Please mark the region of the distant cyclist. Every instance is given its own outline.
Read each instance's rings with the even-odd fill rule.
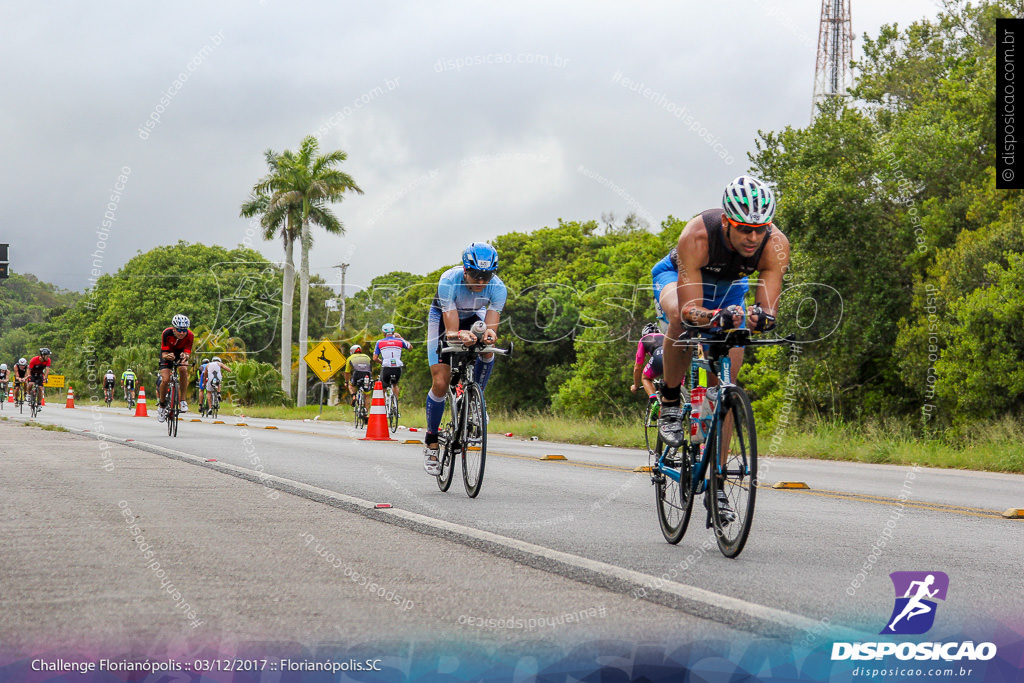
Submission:
[[[349,394],[353,405],[355,405],[356,390],[361,390],[360,388],[364,378],[370,376],[372,367],[372,362],[371,357],[362,352],[361,345],[354,344],[350,347],[349,354],[344,370],[344,375]]]
[[[178,314],[172,317],[172,326],[165,329],[162,334],[159,366],[161,378],[158,389],[158,422],[164,422],[167,416],[166,399],[171,378],[172,370],[176,368],[179,381],[180,412],[187,412],[188,406],[184,398],[188,383],[188,359],[192,350],[194,335],[190,328],[190,320],[184,314]]]
[[[205,416],[208,408],[206,392],[207,387],[206,382],[206,367],[209,363],[209,359],[203,359],[197,374],[197,386],[199,393],[200,415]]]
[[[126,402],[130,400],[133,401],[136,399],[135,388],[137,377],[133,371],[129,366],[121,375],[121,381],[124,393],[124,398]]]
[[[215,356],[210,362],[205,364],[204,369],[204,385],[211,398],[215,391],[219,391],[223,380],[223,372],[230,372],[230,368],[226,364],[222,362],[220,358]],[[212,404],[211,400],[208,405]]]
[[[18,392],[19,386],[27,384],[28,376],[28,362],[26,358],[22,357],[16,362],[12,375],[15,394]]]
[[[440,475],[439,450],[439,430],[445,407],[451,375],[451,364],[449,358],[440,354],[442,346],[457,342],[473,345],[477,338],[469,331],[475,321],[482,320],[488,325],[482,341],[488,345],[496,342],[499,319],[507,298],[507,288],[497,275],[499,256],[494,247],[484,242],[473,242],[462,253],[462,267],[455,266],[441,275],[428,316],[428,333],[427,346],[432,382],[426,398],[426,415],[427,429],[424,441],[424,469],[432,476]],[[477,357],[474,374],[482,393],[485,388],[494,364],[494,353]]]
[[[9,380],[9,371],[6,363],[0,363],[0,401],[6,401],[7,387]]]
[[[395,330],[394,324],[387,323],[381,327],[386,337],[376,342],[373,354],[373,360],[381,363],[380,379],[384,387],[392,386],[396,399],[400,395],[398,386],[403,368],[401,358],[402,350],[411,348],[411,343],[405,340]]]
[[[103,384],[105,401],[109,404],[113,399],[113,391],[116,381],[116,376],[112,369],[108,369],[103,378]]]
[[[43,390],[51,365],[51,361],[50,357],[51,353],[49,348],[44,347],[39,350],[39,355],[32,358],[28,363],[28,370],[29,374],[28,385],[29,392],[35,392],[36,398],[36,405],[41,407],[43,400]]]
[[[654,323],[648,323],[643,327],[641,339],[638,344],[633,372],[633,383],[630,387],[630,391],[635,393],[641,384],[644,388],[649,398],[655,395],[654,380],[662,376],[663,372],[663,354],[664,336],[660,331],[658,325]]]

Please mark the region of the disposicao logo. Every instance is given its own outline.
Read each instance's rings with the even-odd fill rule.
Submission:
[[[936,571],[916,572],[907,571],[890,573],[895,592],[895,602],[891,615],[880,635],[917,635],[925,633],[933,626],[937,609],[937,600],[945,601],[949,586],[949,577],[943,572]],[[926,661],[989,660],[996,656],[997,648],[993,643],[987,642],[976,644],[972,641],[958,642],[856,642],[834,642],[831,655],[831,660],[868,660],[894,656],[898,659]]]
[[[945,601],[949,585],[949,577],[943,572],[936,571],[924,572],[903,571],[890,573],[890,577],[894,585],[896,598],[892,614],[887,625],[879,634],[917,635],[926,633],[933,626],[937,605],[936,599]]]

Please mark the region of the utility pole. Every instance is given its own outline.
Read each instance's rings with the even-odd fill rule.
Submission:
[[[340,315],[339,330],[343,330],[345,325],[346,312],[345,305],[345,281],[346,273],[349,263],[342,263],[335,266],[334,267],[341,269],[340,307]]]
[[[846,95],[848,90],[853,84],[853,77],[850,65],[853,52],[852,47],[853,37],[851,19],[850,0],[822,0],[821,13],[812,107],[812,120],[816,116],[818,104],[830,97],[841,97]]]

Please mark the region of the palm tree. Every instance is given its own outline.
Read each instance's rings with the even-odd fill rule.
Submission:
[[[256,188],[257,194],[270,194],[266,209],[269,215],[291,216],[297,209],[300,220],[301,259],[300,264],[300,309],[299,354],[301,359],[306,354],[308,329],[309,252],[312,245],[310,225],[318,225],[331,234],[344,235],[344,227],[327,205],[342,200],[345,192],[352,191],[362,194],[362,190],[349,175],[334,167],[347,159],[347,154],[340,150],[319,154],[319,144],[315,136],[304,137],[297,154],[286,152],[277,157],[276,175]],[[306,365],[300,362],[296,404],[303,407],[306,403]]]
[[[284,185],[283,170],[292,162],[292,153],[286,150],[281,156],[269,149],[264,153],[269,173],[255,185],[248,201],[243,204],[240,212],[242,217],[261,216],[261,225],[264,229],[263,239],[270,240],[278,233],[282,239],[285,251],[283,270],[281,334],[281,387],[286,396],[291,397],[290,379],[292,374],[286,370],[291,367],[293,305],[295,274],[293,255],[293,243],[299,238],[301,219],[300,208],[280,206],[270,211],[270,196],[268,192]]]

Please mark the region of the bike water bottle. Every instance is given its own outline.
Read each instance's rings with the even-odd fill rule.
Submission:
[[[702,434],[702,438],[706,438],[711,428],[712,421],[715,414],[719,391],[719,386],[708,388],[705,395],[703,409],[701,415],[700,425]]]
[[[695,386],[691,391],[691,395],[690,400],[692,407],[690,422],[690,434],[691,442],[696,443],[703,443],[704,439],[704,435],[699,425],[702,416],[705,410],[705,400],[706,388],[699,386]]]
[[[487,326],[485,322],[481,320],[478,320],[471,325],[470,331],[476,336],[478,341],[482,340],[483,337],[487,330]]]

